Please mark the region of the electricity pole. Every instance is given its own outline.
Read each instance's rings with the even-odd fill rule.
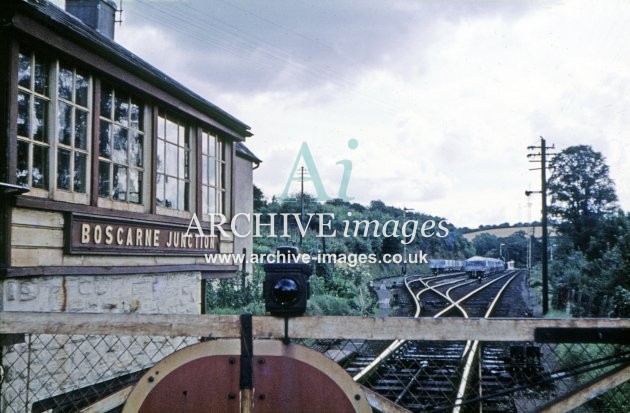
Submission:
[[[547,314],[549,308],[548,303],[548,237],[547,200],[547,181],[546,177],[547,163],[547,149],[554,149],[555,145],[547,148],[545,139],[541,135],[540,140],[540,146],[528,146],[527,150],[541,150],[537,153],[531,153],[526,156],[529,158],[539,158],[529,162],[540,162],[541,168],[533,168],[529,170],[541,170],[541,191],[524,191],[527,196],[533,193],[541,193],[542,207],[541,211],[542,215],[542,310],[543,316]]]
[[[304,167],[303,165],[300,169],[300,224],[304,225]],[[302,245],[302,232],[298,230],[300,234],[300,248]]]

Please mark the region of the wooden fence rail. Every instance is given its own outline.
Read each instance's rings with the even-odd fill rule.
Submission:
[[[320,317],[300,317],[289,319],[289,336],[295,338],[324,339],[354,339],[387,340],[399,339],[416,340],[441,340],[452,341],[469,340],[492,341],[534,341],[541,338],[540,330],[564,329],[568,336],[583,338],[583,342],[593,342],[606,341],[606,335],[602,336],[602,332],[615,337],[630,337],[630,319],[524,319],[398,318],[324,316]],[[0,312],[0,334],[23,334],[27,333],[76,335],[165,336],[193,336],[219,338],[235,338],[240,336],[240,324],[238,315],[166,315],[10,312]],[[284,334],[284,319],[265,316],[254,316],[253,321],[253,337],[258,338],[282,338]]]

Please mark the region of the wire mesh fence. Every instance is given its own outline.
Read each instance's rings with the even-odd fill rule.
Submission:
[[[483,342],[474,348],[474,342],[438,341],[407,341],[402,344],[388,357],[361,378],[360,383],[410,411],[431,412],[449,411],[476,412],[528,412],[535,411],[551,401],[576,390],[582,385],[606,374],[618,367],[630,365],[630,346],[605,344],[512,342]],[[351,376],[355,376],[372,364],[374,359],[392,343],[384,341],[352,340],[327,340],[323,341],[303,340],[300,343],[321,351],[341,364]],[[626,382],[594,398],[574,411],[581,412],[630,412],[630,383]]]
[[[534,411],[550,401],[576,390],[581,386],[622,366],[630,366],[630,346],[613,344],[503,342],[428,341],[405,341],[393,349],[390,355],[361,376],[360,383],[410,411],[468,411],[523,412]],[[99,400],[136,383],[145,371],[160,360],[178,350],[201,341],[200,337],[26,334],[22,343],[1,347],[1,359],[4,375],[1,387],[0,411],[9,413],[20,412],[77,412]],[[391,341],[352,339],[294,339],[292,343],[304,345],[320,352],[339,363],[353,378],[374,362],[375,357],[392,345]],[[630,384],[627,382],[601,394],[575,410],[579,412],[630,412]]]
[[[1,357],[4,374],[1,390],[0,411],[8,413],[27,412],[76,412],[96,401],[136,382],[148,368],[175,351],[192,344],[199,342],[199,338],[181,337],[92,335],[86,336],[74,335],[26,334],[24,343],[2,347]]]

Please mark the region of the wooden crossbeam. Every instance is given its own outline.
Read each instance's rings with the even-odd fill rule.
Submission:
[[[133,389],[133,384],[120,390],[104,398],[81,410],[80,413],[96,413],[109,411],[119,407],[123,405],[126,401],[129,395]]]
[[[625,364],[605,374],[594,379],[572,391],[550,402],[535,411],[538,413],[561,413],[570,411],[582,405],[592,399],[630,380],[630,364]]]
[[[377,409],[377,411],[385,413],[410,413],[412,412],[397,404],[383,396],[375,392],[364,386],[361,387],[371,407]]]
[[[627,331],[630,337],[630,319],[480,319],[446,318],[442,319],[424,318],[398,318],[324,316],[320,317],[296,317],[289,321],[289,336],[293,338],[328,339],[410,340],[451,341],[473,340],[488,341],[535,341],[536,328],[607,329],[621,329]],[[81,335],[178,336],[189,336],[219,338],[235,338],[240,336],[239,315],[163,315],[12,312],[0,312],[0,334],[21,334],[28,333]],[[284,338],[284,326],[282,317],[254,316],[252,322],[254,338]]]

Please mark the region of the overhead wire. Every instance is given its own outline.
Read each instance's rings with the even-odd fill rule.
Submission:
[[[189,4],[183,5],[179,4],[175,7],[164,5],[159,6],[155,3],[144,0],[136,0],[136,2],[166,18],[166,20],[147,12],[139,14],[138,18],[146,19],[163,26],[167,20],[175,23],[167,29],[197,42],[215,47],[236,57],[247,61],[250,66],[259,69],[264,68],[274,70],[278,70],[278,63],[293,70],[284,74],[300,81],[305,77],[319,80],[347,91],[365,100],[376,104],[386,111],[394,114],[402,110],[396,105],[376,99],[356,90],[353,83],[349,82],[343,74],[337,72],[328,65],[308,64],[301,62],[299,57],[266,41],[257,38],[245,32],[236,26],[226,23],[215,17],[207,15],[207,11],[196,8]],[[205,35],[213,32],[215,36]]]
[[[295,60],[295,55],[268,42],[243,30],[236,26],[211,15],[207,15],[207,11],[195,7],[189,3],[185,8],[179,7],[172,11],[174,14],[178,14],[183,20],[193,22],[193,25],[199,28],[227,34],[235,38],[245,46],[255,45],[255,49],[268,55],[268,56],[281,62],[295,67],[301,70],[310,71],[312,75],[319,76],[324,76],[329,80],[336,81],[342,86],[349,86],[351,85],[343,80],[344,76],[329,67],[324,68],[325,70],[312,69],[307,65]],[[218,26],[201,24],[196,20],[199,16],[203,16],[214,23]],[[305,36],[301,35],[297,32],[291,30],[291,34],[313,41]],[[147,4],[145,0],[137,0],[142,3]],[[284,27],[276,23],[275,27]],[[190,10],[192,14],[186,13],[186,10]],[[264,19],[265,23],[271,20]],[[239,10],[246,10],[242,8],[236,8]]]
[[[253,12],[245,8],[238,6],[231,1],[223,0],[215,0],[245,13],[257,19],[270,25],[281,29],[287,33],[300,37],[308,41],[319,45],[334,51],[335,49],[327,43],[325,43],[320,40],[306,35],[300,32],[293,30],[287,26],[279,23],[270,19]]]

